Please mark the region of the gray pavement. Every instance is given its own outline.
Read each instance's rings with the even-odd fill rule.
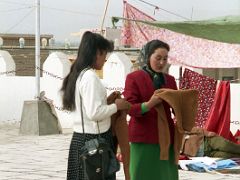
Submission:
[[[66,174],[68,151],[69,146],[72,134],[70,130],[65,129],[63,134],[59,135],[39,136],[21,136],[18,134],[19,130],[19,123],[0,122],[0,180],[62,180],[66,179]],[[180,180],[240,180],[240,175],[228,175],[218,174],[202,173],[198,173],[187,171],[179,171],[180,176]],[[123,170],[122,169],[117,174],[117,180],[124,180]]]

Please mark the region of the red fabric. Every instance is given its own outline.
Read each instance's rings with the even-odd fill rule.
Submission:
[[[125,84],[125,88],[123,94],[127,101],[132,104],[129,114],[131,117],[129,124],[129,142],[138,142],[154,144],[158,144],[159,142],[158,134],[157,115],[157,111],[153,108],[142,116],[141,111],[141,103],[146,102],[150,99],[155,90],[153,84],[152,80],[148,73],[142,70],[138,70],[131,73],[127,75]],[[171,116],[170,108],[168,104],[163,102],[170,128],[171,140],[173,143],[174,131],[174,123]],[[176,83],[174,77],[170,76],[171,75],[164,74],[166,84],[161,88],[166,88],[177,89]]]
[[[133,43],[136,38],[140,41],[141,41],[142,45],[149,41],[148,37],[145,34],[145,30],[147,29],[143,28],[146,26],[138,26],[137,24],[135,28],[134,24],[135,26],[135,22],[129,21],[123,21],[123,24],[124,28],[122,29],[121,40],[123,45],[128,46],[132,45],[132,41]],[[124,12],[123,17],[129,19],[138,19],[150,21],[155,21],[155,19],[154,19],[138,9],[126,2],[124,2]],[[140,31],[141,33],[141,38],[137,37],[136,36],[136,31]]]
[[[159,39],[169,44],[171,48],[171,50],[168,55],[169,55],[168,62],[172,64],[182,65],[190,67],[208,68],[239,67],[240,63],[239,56],[240,58],[240,44],[230,44],[209,40],[179,33],[166,29],[154,26],[148,23],[143,23],[143,21],[148,21],[154,23],[155,19],[147,15],[138,9],[125,2],[124,5],[124,12],[123,17],[124,17],[121,40],[122,44],[133,47],[138,47],[140,48],[150,40]]]
[[[189,156],[183,155],[180,154],[179,156],[179,160],[189,160],[191,159],[187,157]]]
[[[195,122],[197,128],[198,127],[204,127],[205,123],[206,122],[209,115],[209,113],[213,103],[216,89],[217,81],[211,78],[190,70],[186,68],[184,72],[183,76],[180,82],[180,89],[184,88],[189,89],[196,89],[199,91],[198,104],[198,110]]]
[[[116,155],[116,159],[117,158],[119,162],[123,162],[123,158],[121,153],[117,153]]]
[[[226,81],[221,81],[219,85],[218,90],[214,99],[214,102],[210,111],[208,119],[206,123],[205,128],[209,131],[214,132],[223,137],[226,139],[236,142],[234,139],[234,138],[230,131],[230,82]]]
[[[237,131],[234,136],[235,137],[240,137],[240,130],[237,130]]]
[[[240,144],[240,130],[237,130],[237,131],[234,136],[235,140],[236,138],[237,144]]]

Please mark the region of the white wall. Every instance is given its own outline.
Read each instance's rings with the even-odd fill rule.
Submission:
[[[173,76],[174,76],[175,79],[178,87],[179,89],[179,82],[180,76],[179,78],[180,72],[180,66],[176,65],[171,65],[169,68],[168,73]]]
[[[125,82],[126,77],[129,72],[130,74],[133,65],[128,56],[125,54],[121,52],[113,52],[108,58],[106,62],[103,67],[103,81],[108,93],[109,94],[114,91],[118,91],[122,92],[124,90]]]
[[[45,91],[45,95],[48,99],[52,100],[60,122],[63,128],[72,128],[72,113],[61,110],[62,107],[61,96],[59,92],[62,85],[63,79],[68,73],[71,67],[71,63],[65,54],[59,52],[55,52],[51,54],[46,60],[43,65],[43,69],[41,69],[43,76],[40,80],[40,91]],[[35,77],[23,76],[19,76],[5,77],[4,75],[0,75],[0,96],[1,94],[0,103],[0,121],[20,121],[22,112],[23,106],[24,101],[29,100],[35,100],[34,95],[35,97]],[[7,66],[6,64],[4,71],[7,71]]]
[[[230,129],[233,134],[235,134],[238,129],[240,129],[240,84],[231,84],[230,86],[231,102],[230,106],[231,112],[230,116],[231,121],[230,125]]]
[[[14,76],[15,74],[15,63],[12,57],[9,53],[10,52],[6,51],[0,50],[0,76]]]
[[[70,69],[71,65],[65,54],[61,53],[52,53],[46,60],[41,71],[43,71],[43,77],[40,78],[40,91],[45,91],[45,96],[49,99],[51,99],[54,106],[60,122],[63,128],[71,128],[73,123],[73,119],[74,113],[68,112],[61,110],[62,106],[62,100],[60,89],[62,85],[63,79],[68,73]],[[34,100],[35,92],[35,77],[12,76],[10,77],[0,76],[0,121],[20,121],[23,107],[24,100]],[[104,73],[106,77],[114,77],[114,81],[107,79],[108,85],[111,85],[111,82],[114,82],[115,87],[120,87],[124,88],[124,84],[127,72],[129,74],[132,65],[130,61],[125,54],[121,53],[117,53],[109,57],[109,62],[113,62],[109,67],[105,69]],[[115,84],[116,80],[120,83]]]
[[[46,73],[43,73],[43,77],[41,81],[41,87],[43,92],[44,90],[46,94],[45,96],[50,99],[53,100],[53,104],[59,108],[55,108],[57,114],[62,127],[65,128],[71,128],[73,123],[72,117],[72,113],[61,110],[62,106],[62,98],[60,90],[62,86],[64,76],[65,78],[69,72],[71,67],[71,63],[68,59],[67,55],[61,52],[55,52],[50,54],[46,60],[43,65],[43,71]],[[51,75],[47,73],[51,71]]]
[[[23,106],[23,102],[26,100],[32,100],[34,99],[35,91],[35,81],[34,77],[1,77],[0,75],[0,121],[20,121],[21,119],[21,115]]]
[[[15,77],[0,77],[0,92],[1,96],[0,101],[0,121],[21,121],[21,117],[23,106],[24,101],[29,100],[34,100],[35,92],[35,77],[29,77],[17,76]],[[71,116],[72,114],[65,111],[57,110],[62,107],[61,102],[55,100],[62,99],[58,91],[61,84],[58,79],[52,80],[53,79],[40,78],[41,86],[41,91],[49,92],[48,89],[52,89],[56,91],[52,94],[47,94],[46,92],[46,97],[52,100],[56,108],[55,109],[58,115],[58,117],[63,128],[70,128],[72,125]]]

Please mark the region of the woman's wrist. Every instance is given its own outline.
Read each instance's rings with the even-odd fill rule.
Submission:
[[[142,114],[143,114],[149,111],[149,109],[144,101],[141,105],[141,110]]]
[[[154,106],[151,102],[147,101],[149,102],[144,102],[144,103],[148,110],[149,110]]]

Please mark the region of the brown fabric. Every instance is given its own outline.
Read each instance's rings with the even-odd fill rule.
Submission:
[[[130,156],[130,149],[128,135],[128,127],[126,117],[127,114],[126,111],[118,111],[118,112],[112,115],[111,118],[111,124],[113,135],[117,137],[118,142],[121,152],[123,160],[123,164],[125,177],[125,180],[130,180],[129,168]],[[115,99],[120,98],[121,98],[120,94],[115,92],[113,92],[113,93],[109,95],[107,99],[107,103],[110,104],[114,103]]]
[[[185,131],[190,131],[194,127],[196,114],[197,112],[197,107],[198,91],[196,90],[176,90],[163,88],[157,91],[156,94],[160,98],[167,102],[173,109],[174,113],[175,113],[176,121],[174,132],[174,141],[175,161],[177,165],[178,161],[182,142],[183,135]],[[170,137],[170,133],[165,111],[162,103],[156,107],[156,109],[158,113],[158,119],[159,141],[161,151],[160,154],[160,159],[164,160],[168,160],[169,155]]]
[[[181,154],[182,154],[193,157],[196,156],[197,152],[204,140],[204,130],[202,128],[194,127],[191,131],[184,134],[182,146],[181,150]]]
[[[199,127],[193,127],[191,131],[189,132],[185,132],[183,139],[181,150],[181,153],[185,155],[193,157],[196,156],[197,153],[200,146],[203,142],[204,141],[204,137],[211,137],[218,136],[215,132],[211,132]]]

